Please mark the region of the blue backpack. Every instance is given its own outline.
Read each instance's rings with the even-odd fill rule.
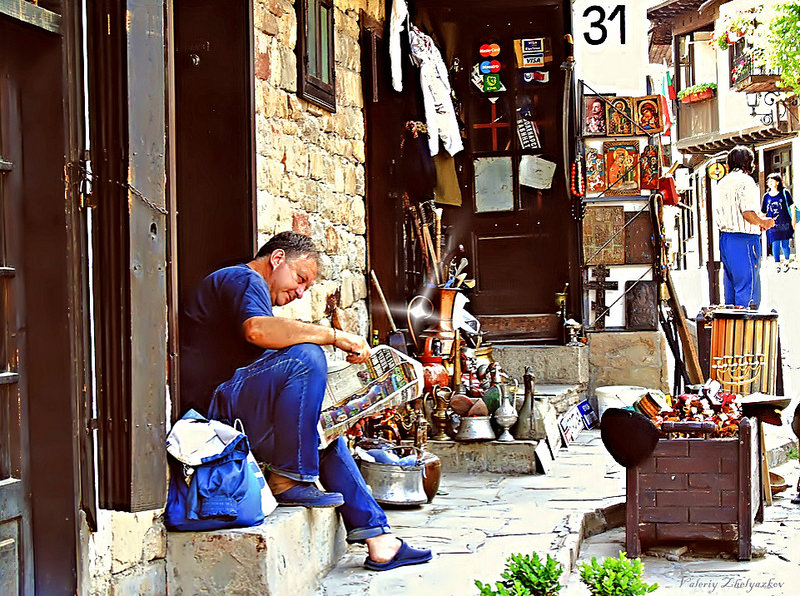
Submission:
[[[207,420],[192,409],[173,426],[167,440],[167,450],[170,455],[171,476],[165,514],[165,524],[169,530],[196,531],[259,525],[275,506],[275,501],[255,460],[250,452],[248,439],[242,431],[214,420]]]

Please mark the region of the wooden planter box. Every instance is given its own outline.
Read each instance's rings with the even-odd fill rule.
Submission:
[[[681,103],[686,104],[694,103],[708,99],[714,96],[714,89],[707,89],[697,93],[688,94],[681,98]]]
[[[740,424],[738,437],[713,439],[700,438],[660,439],[652,455],[638,466],[627,469],[626,506],[626,547],[629,557],[636,557],[651,544],[679,541],[725,541],[737,549],[739,560],[750,560],[752,551],[751,539],[753,520],[761,518],[760,462],[755,421],[744,417]]]

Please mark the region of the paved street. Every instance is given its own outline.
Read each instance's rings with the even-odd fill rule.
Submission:
[[[732,596],[739,594],[750,594],[754,596],[796,596],[800,591],[800,506],[791,504],[789,499],[797,493],[790,489],[775,498],[773,506],[765,508],[765,522],[754,527],[753,542],[754,550],[760,550],[763,555],[750,561],[740,561],[712,556],[682,556],[677,562],[649,556],[641,557],[645,564],[645,580],[649,583],[658,582],[659,588],[654,594],[665,596],[675,596],[689,594],[712,594]],[[608,532],[586,539],[581,549],[580,560],[589,560],[593,557],[616,556],[620,549],[624,549],[625,535],[624,528],[616,528]],[[774,469],[785,478],[792,488],[796,486],[798,471],[797,460]],[[569,588],[561,592],[562,596],[589,595],[588,590],[580,583],[577,572],[572,576]]]
[[[490,474],[445,474],[441,488],[447,493],[438,495],[432,504],[420,508],[389,510],[390,522],[398,535],[413,544],[429,546],[434,552],[434,560],[428,564],[381,573],[368,572],[361,567],[366,551],[362,546],[353,546],[325,579],[320,593],[326,596],[435,593],[442,596],[476,595],[475,578],[485,582],[498,579],[508,556],[514,553],[549,553],[566,564],[575,551],[585,513],[624,502],[624,470],[613,461],[604,449],[597,430],[581,433],[576,442],[557,459],[551,475],[509,477]],[[755,543],[766,547],[766,556],[749,562],[722,559],[670,561],[645,557],[647,579],[663,585],[662,594],[702,593],[699,582],[737,577],[741,583],[728,585],[731,594],[748,592],[747,580],[783,582],[785,588],[796,573],[800,559],[800,507],[787,503],[792,493],[786,491],[766,513],[766,522],[756,527]],[[583,558],[616,553],[624,544],[624,528],[616,528],[585,540],[579,556]],[[573,596],[588,594],[575,571],[561,594]],[[798,463],[794,460],[778,470],[792,486],[797,479]],[[780,437],[773,431],[769,444],[786,443],[784,426]],[[749,593],[780,596],[797,591],[754,591]],[[597,522],[597,515],[587,520],[589,527]]]

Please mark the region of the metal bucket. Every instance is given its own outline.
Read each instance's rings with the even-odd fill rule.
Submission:
[[[458,441],[470,441],[495,440],[496,436],[491,424],[491,416],[473,416],[469,417],[461,417],[460,424],[455,439]]]
[[[424,465],[405,466],[372,462],[361,460],[360,469],[365,482],[369,486],[376,501],[381,504],[402,505],[420,505],[429,501],[423,486],[423,471]]]

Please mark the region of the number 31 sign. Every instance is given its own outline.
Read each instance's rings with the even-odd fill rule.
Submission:
[[[627,33],[626,26],[626,6],[623,2],[609,8],[600,4],[591,4],[584,9],[582,16],[584,28],[583,38],[590,46],[598,46],[609,42],[613,44],[625,45]]]

